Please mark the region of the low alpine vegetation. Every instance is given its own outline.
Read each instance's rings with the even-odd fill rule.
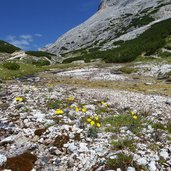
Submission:
[[[5,62],[4,64],[3,62],[3,67],[10,70],[19,70],[20,69],[20,65],[15,62]]]

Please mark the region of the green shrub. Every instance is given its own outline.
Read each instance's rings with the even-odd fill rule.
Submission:
[[[121,154],[118,154],[116,159],[108,159],[106,162],[106,168],[104,169],[114,169],[121,168],[121,170],[125,170],[130,166],[134,166],[133,161],[133,157],[130,155],[128,155],[120,153]]]
[[[171,121],[167,122],[169,123],[164,124],[160,123],[156,123],[152,124],[152,126],[155,130],[159,130],[157,129],[168,131],[170,134],[171,132]]]
[[[19,48],[4,41],[1,41],[0,39],[0,52],[12,53],[18,50],[20,50],[20,48]]]
[[[87,136],[93,138],[97,138],[98,136],[98,132],[96,128],[89,128]]]
[[[166,58],[171,57],[171,53],[169,52],[161,52],[163,53],[159,53],[159,57],[164,58]]]
[[[138,26],[139,27],[146,25],[152,22],[153,21],[155,20],[153,18],[148,15],[150,14],[146,15],[141,18],[137,18],[133,19],[131,25],[129,27],[133,26],[136,27]]]
[[[50,62],[49,61],[40,59],[41,60],[36,61],[32,61],[32,64],[38,66],[43,66],[50,65]]]
[[[56,100],[52,100],[48,102],[47,107],[50,109],[56,109],[60,108],[61,102],[62,101]]]
[[[63,60],[63,63],[70,63],[74,61],[83,60],[84,60],[82,56],[76,56],[78,57],[74,57],[68,58]]]
[[[91,60],[89,59],[84,59],[84,62],[87,63],[91,62]]]
[[[119,40],[114,42],[113,41],[113,45],[118,46],[116,45],[120,45],[125,42],[123,40]]]
[[[20,69],[20,65],[14,62],[5,62],[4,64],[3,62],[3,67],[10,70],[19,70]]]
[[[25,53],[29,55],[35,56],[38,57],[48,57],[46,58],[51,59],[52,56],[57,56],[55,54],[47,53],[49,52],[37,51],[26,51]]]
[[[136,142],[134,140],[124,139],[125,140],[113,141],[112,140],[111,146],[112,144],[112,149],[115,150],[121,150],[128,149],[132,151],[135,151],[136,149],[136,147],[134,143]]]

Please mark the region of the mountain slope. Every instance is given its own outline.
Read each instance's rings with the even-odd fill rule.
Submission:
[[[97,49],[101,50],[112,49],[116,47],[114,42],[118,42],[118,40],[124,40],[124,41],[136,38],[139,35],[150,28],[154,23],[159,22],[166,19],[171,17],[171,0],[153,0],[149,1],[141,0],[101,0],[99,7],[99,9],[96,14],[86,21],[80,25],[74,28],[59,38],[56,42],[45,48],[42,50],[59,55],[60,54],[65,54],[72,51],[79,51],[79,49]]]

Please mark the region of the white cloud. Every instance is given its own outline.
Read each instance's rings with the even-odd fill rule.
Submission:
[[[26,34],[24,35],[17,36],[13,35],[8,35],[6,38],[7,41],[12,44],[22,49],[28,49],[31,45],[33,41],[34,43],[35,37],[42,37],[42,35],[40,34],[28,35],[30,34]]]
[[[29,42],[33,41],[33,36],[31,35],[23,35],[19,36],[21,39],[31,41]]]
[[[37,33],[33,35],[37,37],[42,37],[44,35]]]
[[[17,37],[13,35],[9,35],[6,37],[7,38],[5,39],[10,41],[11,40],[15,40],[16,38]]]

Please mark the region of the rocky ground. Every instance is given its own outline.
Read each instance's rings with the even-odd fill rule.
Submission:
[[[5,82],[1,83],[0,99],[0,170],[25,171],[96,171],[119,170],[138,171],[142,170],[157,171],[171,171],[171,97],[158,94],[154,94],[124,90],[116,90],[106,87],[100,88],[79,86],[72,84],[66,84],[66,82],[56,82],[55,77],[62,78],[70,76],[70,81],[74,78],[92,81],[99,80],[121,81],[125,83],[134,81],[133,77],[129,75],[116,72],[111,72],[112,67],[104,70],[96,68],[83,69],[72,71],[53,72],[40,74],[39,77],[26,78],[9,82]],[[141,75],[143,71],[139,71],[137,74]],[[50,75],[54,76],[52,82],[51,79]],[[118,65],[113,68],[118,69]],[[170,71],[169,66],[166,71]]]

